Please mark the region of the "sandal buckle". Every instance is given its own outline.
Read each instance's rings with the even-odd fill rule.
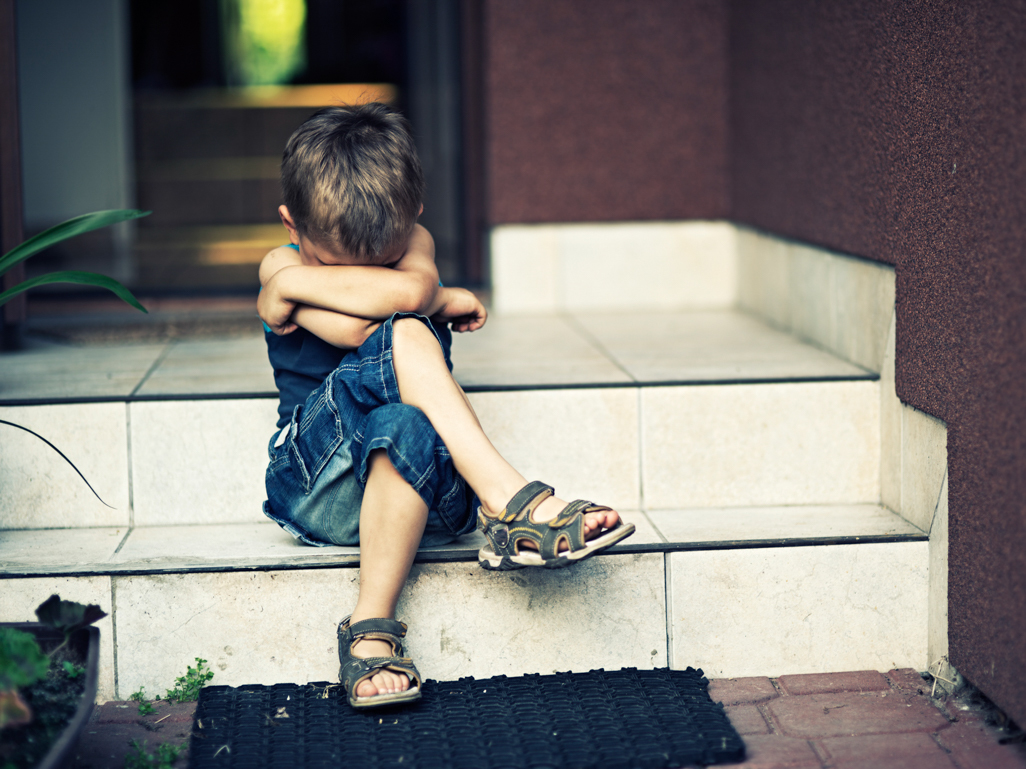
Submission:
[[[493,540],[498,548],[506,548],[509,543],[509,531],[507,526],[503,525],[494,528],[491,533]]]

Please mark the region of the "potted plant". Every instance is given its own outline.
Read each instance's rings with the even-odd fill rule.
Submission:
[[[91,624],[107,615],[97,606],[61,600],[58,595],[53,595],[35,610],[39,623],[0,623],[0,767],[50,769],[70,765],[75,746],[91,715],[97,691],[99,652],[99,630]]]

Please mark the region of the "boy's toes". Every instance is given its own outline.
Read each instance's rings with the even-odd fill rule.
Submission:
[[[361,697],[372,697],[383,694],[389,694],[404,691],[409,688],[409,680],[407,676],[394,673],[387,670],[381,670],[370,678],[360,682],[356,689],[356,696]]]
[[[619,520],[618,512],[611,510],[606,511],[587,513],[584,518],[584,524],[586,537],[596,535],[607,529],[615,527]]]

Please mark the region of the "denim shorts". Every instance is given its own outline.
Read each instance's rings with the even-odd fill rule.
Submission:
[[[346,355],[339,365],[293,414],[290,422],[270,440],[264,513],[301,541],[314,546],[358,545],[360,509],[367,478],[370,451],[384,449],[396,470],[419,494],[429,508],[429,514],[421,546],[443,545],[474,529],[476,500],[472,491],[456,471],[448,451],[422,410],[402,403],[392,362],[393,322],[404,317],[416,318],[431,327],[448,360],[450,331],[419,315],[397,314],[382,324],[359,348]]]

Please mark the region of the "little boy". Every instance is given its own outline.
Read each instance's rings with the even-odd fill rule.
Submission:
[[[340,677],[353,707],[372,707],[419,698],[421,675],[401,650],[406,626],[394,619],[397,602],[419,545],[445,544],[470,531],[477,521],[489,540],[478,555],[484,568],[559,567],[581,560],[629,535],[635,529],[611,509],[582,501],[566,504],[541,482],[530,483],[502,458],[485,435],[463,391],[451,375],[451,331],[475,331],[486,323],[486,310],[469,290],[439,286],[431,235],[415,221],[422,211],[423,176],[406,119],[382,104],[321,109],[292,135],[283,154],[281,218],[291,242],[270,252],[261,263],[258,307],[280,396],[278,430],[270,441],[264,513],[306,544],[360,546],[360,591],[356,608],[338,625]]]

